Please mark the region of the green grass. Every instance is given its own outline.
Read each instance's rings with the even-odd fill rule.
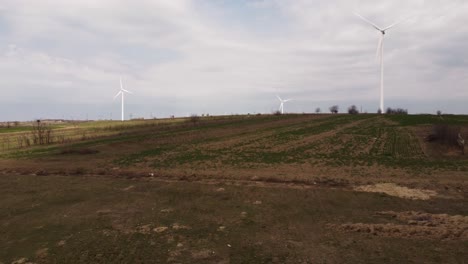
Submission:
[[[443,115],[439,116],[433,115],[385,115],[386,118],[395,122],[402,126],[430,125],[437,124],[460,125],[468,125],[468,115]]]
[[[202,133],[201,130],[220,130],[219,136],[197,139],[182,144],[174,143],[135,153],[119,159],[116,163],[130,166],[147,160],[155,168],[168,168],[181,165],[189,165],[194,168],[198,167],[203,168],[207,166],[215,168],[221,164],[228,166],[232,166],[249,168],[257,166],[324,162],[330,166],[336,167],[343,166],[366,166],[375,164],[394,168],[398,167],[411,171],[434,169],[466,170],[468,167],[465,161],[461,160],[442,159],[436,160],[431,159],[423,153],[419,141],[405,125],[388,125],[383,118],[373,115],[352,116],[344,115],[332,115],[322,119],[304,123],[294,124],[286,126],[253,131],[249,133],[229,135],[222,132],[232,127],[245,127],[262,122],[273,122],[269,117],[263,120],[251,119],[210,126],[199,126],[189,133]],[[294,143],[312,136],[334,132],[338,132],[317,141],[298,145]],[[239,139],[238,143],[210,150],[205,147],[208,143],[217,143],[221,146],[226,142],[233,139]],[[359,121],[359,125],[353,125],[344,129],[339,128]],[[281,145],[283,147],[277,150],[271,149]],[[253,133],[257,133],[259,137],[252,137]],[[250,139],[243,141],[243,136]],[[293,143],[293,147],[288,146]]]
[[[0,134],[7,133],[23,132],[27,132],[31,131],[32,127],[28,126],[13,126],[9,128],[5,127],[0,127]]]
[[[41,146],[5,152],[0,157],[14,159],[22,158],[33,159],[46,156],[55,157],[65,148],[70,149],[93,148],[116,148],[116,152],[109,156],[105,151],[98,157],[109,157],[113,164],[130,168],[134,166],[147,166],[158,169],[185,167],[202,170],[208,168],[215,169],[223,167],[236,168],[256,168],[270,166],[281,166],[287,164],[324,164],[331,167],[350,166],[370,166],[377,165],[392,168],[401,168],[410,172],[438,169],[457,171],[467,171],[468,167],[464,159],[439,158],[433,159],[424,154],[418,139],[409,127],[434,121],[440,117],[425,115],[417,116],[395,115],[285,115],[281,116],[266,115],[258,116],[203,117],[195,124],[184,119],[119,122],[97,122],[79,123],[80,128],[70,132],[76,134],[88,131],[89,135],[63,146],[59,144],[48,146]],[[466,116],[442,116],[446,122],[463,124]],[[133,151],[127,151],[125,146],[132,146]],[[103,132],[98,137],[91,136],[98,132]],[[390,125],[387,119],[395,122]]]

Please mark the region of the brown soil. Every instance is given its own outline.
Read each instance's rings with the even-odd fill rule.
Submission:
[[[341,231],[348,232],[357,232],[371,234],[376,236],[409,238],[424,239],[457,240],[468,241],[468,216],[457,215],[453,216],[445,214],[432,214],[412,211],[400,212],[386,211],[388,212],[379,212],[378,215],[390,216],[401,222],[397,224],[393,223],[379,224],[356,223],[337,225],[330,225],[330,227],[336,228]]]

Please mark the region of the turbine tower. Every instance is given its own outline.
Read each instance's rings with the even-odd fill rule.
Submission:
[[[377,57],[380,61],[381,74],[380,83],[380,107],[381,113],[384,113],[384,64],[383,60],[384,44],[384,37],[386,33],[387,30],[404,21],[399,21],[394,23],[387,27],[383,28],[378,27],[377,25],[366,18],[357,13],[354,14],[370,25],[381,33],[378,45],[377,52]]]
[[[121,96],[121,121],[124,121],[124,93],[127,93],[131,94],[133,93],[123,88],[122,79],[120,76],[120,90],[114,97],[114,101],[120,94]]]
[[[284,100],[282,99],[277,95],[278,100],[279,98],[280,103],[279,112],[280,110],[282,115],[284,112],[284,103],[292,100],[293,99],[288,99]]]

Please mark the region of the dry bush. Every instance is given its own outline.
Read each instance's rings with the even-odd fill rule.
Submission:
[[[355,105],[353,105],[348,108],[348,113],[351,114],[359,114],[359,111]]]
[[[460,132],[460,127],[458,127],[442,124],[438,124],[433,126],[431,134],[427,137],[428,141],[435,141],[448,145],[458,145],[458,136]]]
[[[195,125],[200,121],[200,117],[196,114],[192,114],[190,117],[190,119],[189,119],[191,123],[193,123]]]
[[[36,145],[45,145],[52,144],[53,142],[52,132],[52,128],[46,124],[45,123],[41,123],[38,119],[34,125],[33,125],[31,133],[32,135],[33,144]]]
[[[29,138],[24,135],[20,135],[16,137],[17,141],[17,144],[18,148],[23,148],[24,146],[28,146],[29,142]]]
[[[394,108],[388,107],[386,111],[386,114],[399,114],[406,115],[408,114],[408,110],[406,109],[398,108]]]
[[[339,107],[338,105],[334,105],[329,108],[329,109],[331,113],[336,114],[339,112]]]
[[[432,131],[426,138],[426,141],[433,142],[437,142],[444,145],[451,147],[459,147],[464,155],[465,141],[461,134],[461,128],[456,126],[452,126],[444,124],[438,124],[433,126]]]

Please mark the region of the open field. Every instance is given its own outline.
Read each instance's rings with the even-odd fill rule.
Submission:
[[[50,128],[53,132],[51,139],[51,143],[58,144],[70,143],[108,136],[114,136],[118,135],[123,131],[129,132],[142,127],[155,126],[171,126],[186,121],[185,117],[176,119],[146,120],[137,120],[127,121],[123,123],[119,121],[76,121],[42,122],[41,125],[45,125],[46,128]],[[8,127],[4,124],[0,128],[0,152],[6,152],[18,150],[27,146],[25,139],[31,141],[30,146],[35,146],[40,145],[32,143],[32,139],[34,134],[33,129],[39,123],[32,122],[8,122]]]
[[[69,262],[92,263],[124,262],[163,263],[366,263],[373,262],[396,263],[463,263],[468,257],[468,157],[455,148],[447,151],[436,143],[426,143],[424,138],[436,122],[460,126],[464,138],[468,138],[468,116],[293,115],[262,116],[203,117],[197,120],[183,119],[124,122],[65,124],[53,129],[53,133],[69,133],[70,140],[42,146],[3,149],[0,153],[0,220],[0,262],[8,263],[24,258],[37,263],[64,263]],[[3,131],[0,136],[10,139],[25,131]],[[79,138],[84,131],[88,136]]]

